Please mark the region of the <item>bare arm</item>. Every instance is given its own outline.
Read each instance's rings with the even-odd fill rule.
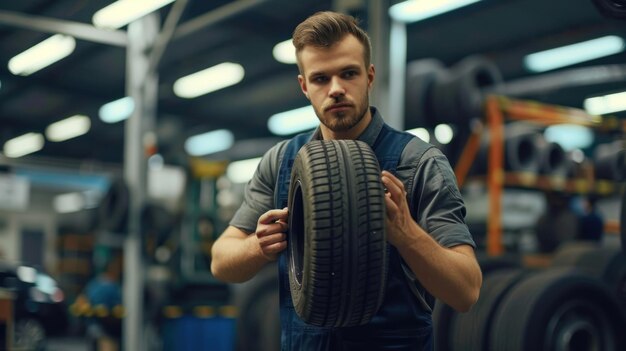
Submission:
[[[389,172],[383,170],[382,181],[388,191],[386,198],[387,214],[388,242],[397,248],[400,254],[424,287],[434,296],[459,311],[468,311],[477,300],[482,282],[482,274],[476,259],[473,248],[469,245],[460,245],[450,248],[446,248],[440,245],[413,220],[410,214],[403,183]]]
[[[235,283],[247,281],[259,272],[264,265],[277,259],[279,253],[287,247],[286,236],[285,232],[288,228],[287,223],[287,209],[280,210],[276,209],[265,213],[258,219],[256,231],[251,234],[245,232],[233,226],[229,226],[215,242],[211,250],[212,257],[211,266],[211,272],[217,279],[227,282]]]

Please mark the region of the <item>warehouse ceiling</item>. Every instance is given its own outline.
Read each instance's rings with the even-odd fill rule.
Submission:
[[[316,11],[343,7],[367,22],[368,1],[273,0],[261,1],[189,0],[179,23],[179,28],[204,16],[214,16],[212,24],[201,26],[184,36],[173,36],[158,66],[159,79],[156,133],[158,137],[159,149],[167,160],[180,156],[185,138],[198,133],[223,128],[232,130],[238,143],[257,146],[256,151],[265,149],[279,138],[268,131],[267,120],[271,115],[308,104],[297,86],[295,65],[279,64],[272,56],[273,45],[289,38],[294,27],[303,19]],[[616,35],[626,38],[626,21],[602,16],[590,0],[484,0],[473,5],[407,26],[407,61],[434,57],[446,65],[452,65],[469,55],[482,55],[494,61],[507,84],[518,83],[518,96],[573,107],[581,107],[585,97],[623,90],[626,85],[623,77],[613,81],[536,92],[520,82],[528,78],[537,79],[540,75],[528,72],[523,65],[523,57],[529,53],[608,35]],[[78,39],[75,51],[68,57],[29,76],[15,76],[8,71],[7,64],[10,58],[52,35],[24,26],[10,25],[0,19],[0,146],[10,139],[28,132],[42,132],[51,123],[76,114],[90,115],[92,128],[86,135],[62,142],[46,142],[44,149],[23,159],[47,158],[83,162],[123,163],[124,157],[124,123],[105,124],[98,117],[98,110],[104,104],[125,96],[126,68],[126,48]],[[112,2],[101,0],[21,0],[0,2],[0,14],[19,15],[34,19],[55,19],[90,24],[93,13]],[[172,91],[172,84],[177,78],[225,61],[240,63],[246,70],[244,80],[236,85],[193,99],[178,98]],[[621,53],[574,66],[581,67],[625,64],[625,54]],[[172,6],[161,9],[161,18],[165,20]]]

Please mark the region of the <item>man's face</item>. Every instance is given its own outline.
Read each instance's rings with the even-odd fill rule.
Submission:
[[[369,113],[369,100],[368,95],[374,79],[374,69],[373,64],[366,68],[363,57],[363,46],[354,36],[348,35],[343,39],[330,47],[317,47],[307,46],[300,53],[300,64],[303,72],[298,78],[302,90],[310,101],[323,126],[336,133],[343,133],[348,132],[359,125]]]

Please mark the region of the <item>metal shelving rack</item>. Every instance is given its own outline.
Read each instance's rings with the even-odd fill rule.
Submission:
[[[502,243],[502,193],[505,186],[519,186],[528,188],[561,190],[567,192],[609,194],[617,192],[621,185],[615,182],[593,179],[579,179],[567,180],[563,178],[504,172],[504,128],[506,120],[515,121],[525,121],[547,126],[564,123],[581,125],[589,127],[600,132],[620,132],[626,135],[626,121],[611,116],[605,117],[588,114],[584,110],[510,98],[501,96],[489,96],[486,100],[485,121],[486,127],[490,133],[490,141],[488,151],[486,179],[490,210],[490,217],[487,223],[487,253],[492,256],[504,254],[504,247]],[[481,138],[484,131],[484,125],[479,123],[473,130],[463,150],[455,167],[455,172],[459,186],[462,187],[479,150]]]

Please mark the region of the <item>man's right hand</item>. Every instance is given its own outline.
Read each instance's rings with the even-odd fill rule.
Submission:
[[[278,254],[287,248],[287,237],[286,232],[288,229],[288,208],[271,210],[260,216],[254,233],[258,240],[262,255],[267,259],[271,261],[277,260]]]

